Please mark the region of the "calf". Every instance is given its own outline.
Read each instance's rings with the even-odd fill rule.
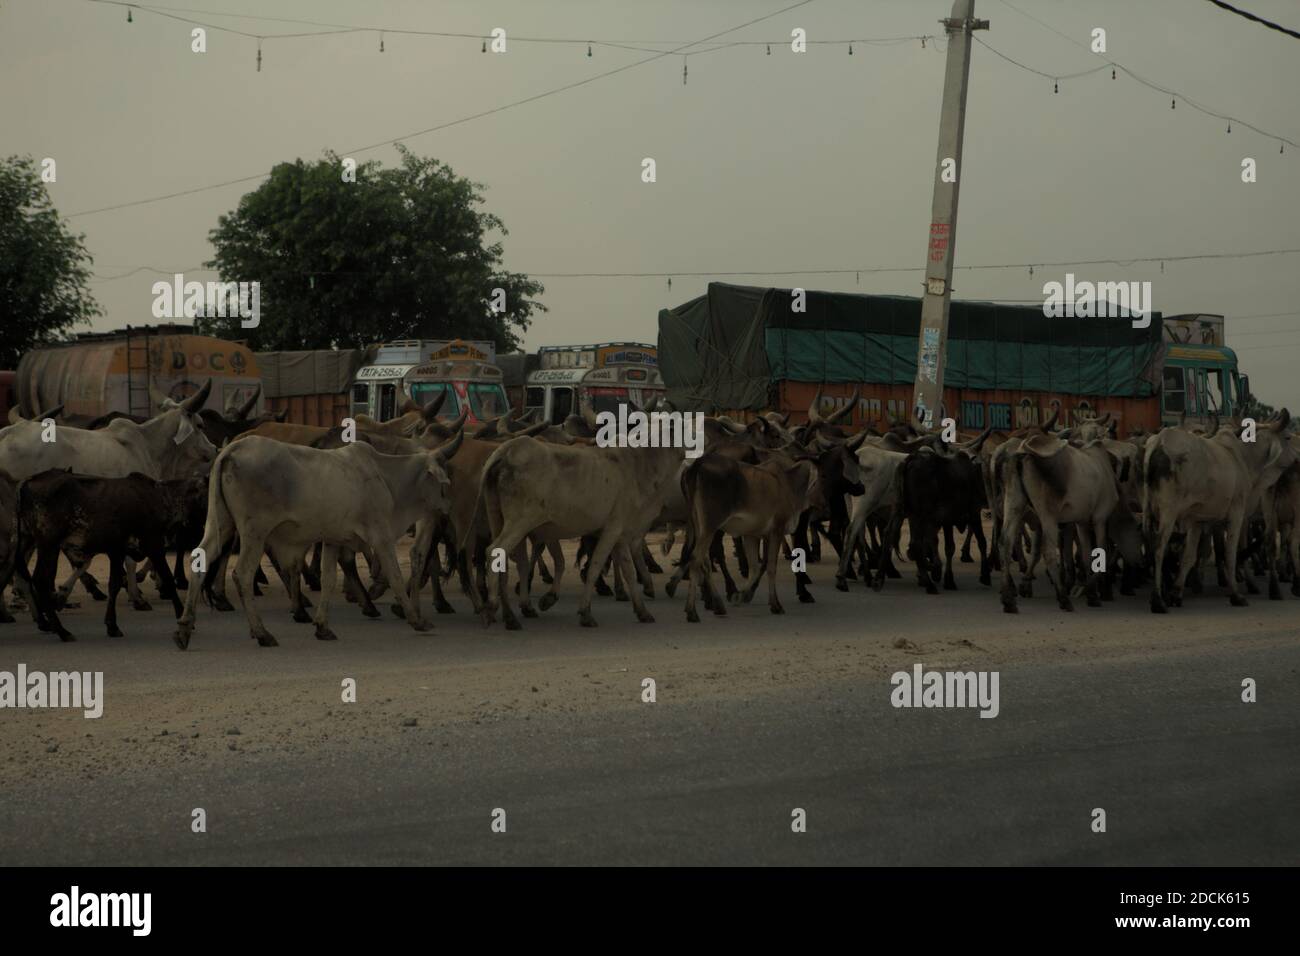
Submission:
[[[21,483],[18,490],[18,575],[34,586],[33,614],[41,631],[54,631],[64,642],[75,639],[59,620],[53,584],[61,550],[76,564],[86,564],[97,554],[106,554],[110,562],[109,592],[105,620],[108,637],[122,637],[116,618],[116,598],[125,581],[124,558],[151,559],[161,579],[163,596],[170,599],[178,618],[182,609],[165,557],[168,534],[187,522],[192,493],[190,481],[158,482],[137,472],[121,478],[100,478],[77,475],[62,469],[50,469]],[[34,546],[37,556],[34,576],[29,577],[25,557]]]
[[[690,566],[685,617],[690,622],[699,622],[696,606],[696,587],[712,594],[709,554],[704,546],[718,531],[741,537],[747,554],[751,544],[766,541],[766,574],[769,585],[769,607],[772,614],[785,613],[776,592],[776,569],[781,557],[781,545],[785,535],[793,532],[816,484],[818,473],[815,461],[806,457],[794,461],[776,454],[760,465],[751,465],[716,454],[705,454],[682,473],[681,481],[690,519],[690,534],[682,561]],[[747,602],[751,600],[765,573],[757,566],[757,552],[751,562],[752,579],[740,598]],[[715,598],[712,603],[715,615],[726,615],[725,602]]]
[[[909,524],[912,556],[917,568],[918,584],[932,594],[939,593],[935,582],[940,564],[937,541],[939,528],[944,529],[946,557],[943,567],[943,587],[949,591],[957,588],[951,571],[955,548],[953,529],[974,531],[981,553],[980,582],[985,585],[991,582],[986,541],[982,526],[981,512],[986,504],[984,484],[977,448],[959,446],[950,453],[939,453],[927,448],[912,454],[903,465],[902,484],[903,510]]]

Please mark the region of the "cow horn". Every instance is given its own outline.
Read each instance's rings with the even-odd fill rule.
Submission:
[[[514,433],[511,437],[533,437],[547,430],[550,426],[548,422],[542,421],[531,425]]]
[[[428,422],[433,422],[437,417],[448,396],[449,389],[444,388],[439,390],[438,395],[421,409],[421,416]]]
[[[869,434],[870,429],[864,429],[850,438],[845,443],[845,448],[851,452],[855,452],[863,443]]]
[[[595,413],[588,403],[580,402],[580,412],[584,420],[593,431],[599,428]]]
[[[989,425],[978,437],[967,443],[964,447],[972,453],[978,453],[985,442],[993,430],[992,425]]]
[[[819,423],[823,420],[818,409],[822,396],[823,390],[820,386],[809,408],[808,415],[808,421],[815,424]]]
[[[8,420],[10,424],[17,424],[25,420],[19,412],[18,408],[14,407],[9,409],[8,416]]]
[[[1107,424],[1111,418],[1111,412],[1107,411],[1104,415],[1096,418],[1094,423],[1099,426]]]
[[[780,419],[780,424],[782,428],[788,428],[792,414],[792,412],[788,412]]]
[[[1269,426],[1274,430],[1281,432],[1287,429],[1291,421],[1291,417],[1288,409],[1284,407],[1277,412],[1276,421]]]
[[[193,414],[203,407],[207,400],[211,392],[213,382],[212,378],[208,378],[204,385],[193,395],[183,401],[181,406],[187,414]]]
[[[648,413],[653,411],[658,407],[660,398],[659,394],[657,393],[650,397],[649,401],[646,402],[643,410]]]
[[[1053,408],[1053,412],[1049,419],[1041,426],[1042,431],[1049,432],[1056,426],[1060,413],[1060,406],[1058,402]]]
[[[857,403],[860,395],[860,387],[858,387],[845,405],[826,419],[829,424],[835,424],[847,418],[851,418],[853,409]]]
[[[36,420],[39,421],[56,418],[64,409],[64,404],[61,403],[53,407],[38,414]]]
[[[252,412],[261,393],[262,387],[260,382],[255,388],[251,396],[235,413],[235,420],[241,421],[246,420],[248,415]]]
[[[463,428],[457,428],[453,437],[436,448],[435,453],[440,463],[444,463],[452,458],[460,448],[464,439],[464,432]]]

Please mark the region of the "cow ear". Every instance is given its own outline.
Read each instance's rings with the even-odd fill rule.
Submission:
[[[180,416],[176,434],[173,441],[178,445],[181,444],[195,432],[195,428],[188,415]]]

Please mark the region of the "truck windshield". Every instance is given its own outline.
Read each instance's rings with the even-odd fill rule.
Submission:
[[[508,404],[503,387],[496,384],[484,384],[472,383],[467,387],[472,411],[477,419],[484,421],[504,415],[508,408]]]
[[[449,383],[437,382],[415,382],[410,385],[410,391],[412,399],[421,406],[426,406],[440,395],[444,391],[448,392],[447,398],[439,411],[438,418],[443,419],[455,419],[459,414],[459,399],[454,390]]]

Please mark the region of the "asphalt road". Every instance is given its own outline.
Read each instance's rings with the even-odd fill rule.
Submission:
[[[484,629],[466,613],[438,618],[433,634],[416,634],[396,620],[366,621],[350,606],[338,608],[338,643],[315,642],[310,627],[290,624],[278,588],[266,601],[282,647],[260,650],[247,638],[241,616],[205,613],[189,653],[171,647],[169,613],[122,611],[127,638],[110,642],[97,627],[99,607],[69,613],[83,639],[64,646],[22,624],[0,628],[0,668],[102,668],[107,688],[103,719],[65,712],[0,710],[0,858],[11,864],[1113,864],[1294,865],[1300,861],[1300,601],[1256,601],[1240,610],[1213,594],[1157,619],[1138,598],[1066,615],[1041,596],[1010,618],[965,567],[957,592],[927,597],[908,582],[891,582],[884,594],[831,591],[827,568],[814,568],[817,605],[795,603],[787,577],[784,618],[758,603],[695,626],[684,623],[679,601],[653,601],[659,624],[635,625],[628,605],[597,603],[598,630],[578,629],[569,588],[557,607],[516,634]],[[889,676],[920,661],[925,667],[999,671],[1000,713],[981,720],[974,709],[894,709]],[[341,702],[341,678],[357,680],[358,702]],[[1258,681],[1258,703],[1240,700],[1244,677]],[[807,832],[791,832],[792,809],[806,810]],[[207,833],[190,831],[195,807],[206,810]],[[657,680],[655,703],[640,700],[645,676]],[[1094,807],[1106,811],[1106,833],[1092,832]],[[506,832],[492,832],[495,808],[505,810]]]

